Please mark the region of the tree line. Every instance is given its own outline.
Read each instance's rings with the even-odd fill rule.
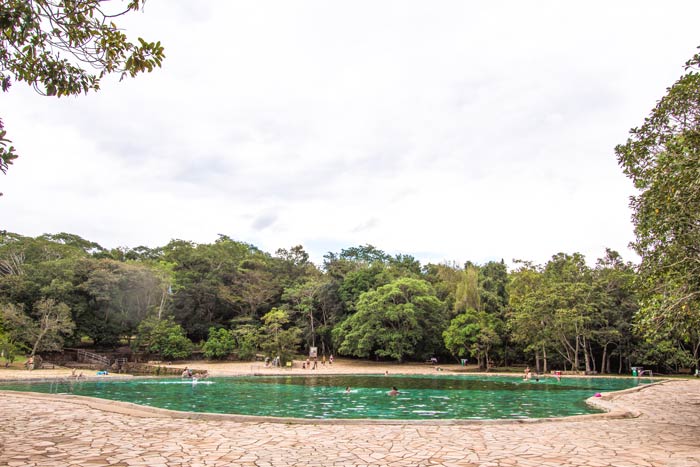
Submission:
[[[605,373],[626,372],[631,365],[643,365],[667,372],[697,365],[700,333],[640,333],[639,321],[638,275],[633,266],[610,249],[590,268],[581,254],[556,253],[544,266],[521,260],[511,272],[504,262],[422,264],[410,255],[391,255],[368,244],[327,253],[321,266],[314,265],[301,245],[271,253],[223,235],[208,245],[175,239],[164,246],[108,249],[71,233],[49,234],[34,238],[6,232],[0,234],[0,351],[7,361],[21,354],[59,350],[68,345],[109,349],[124,345],[169,359],[190,357],[195,350],[207,357],[250,359],[256,355],[281,356],[283,362],[316,346],[320,353],[371,359],[424,361],[434,356],[445,362],[468,359],[483,368],[530,362],[543,372],[555,369]]]

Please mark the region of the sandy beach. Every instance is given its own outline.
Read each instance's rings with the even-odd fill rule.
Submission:
[[[335,359],[333,364],[319,362],[315,370],[301,368],[302,361],[297,360],[291,368],[267,366],[262,362],[183,361],[172,364],[160,364],[165,367],[183,369],[187,367],[196,371],[206,371],[212,376],[229,376],[259,374],[273,375],[278,374],[295,374],[299,375],[326,374],[384,374],[388,372],[392,374],[431,374],[443,372],[457,372],[478,371],[475,366],[463,366],[456,364],[399,363],[373,362],[345,359]],[[25,379],[46,379],[71,377],[73,369],[57,367],[53,369],[40,369],[31,371],[17,368],[0,368],[0,380]],[[77,370],[78,375],[81,371],[86,378],[98,377],[95,370]],[[111,373],[100,378],[128,377],[131,375]]]

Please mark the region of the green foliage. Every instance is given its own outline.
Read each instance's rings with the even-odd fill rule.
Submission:
[[[63,347],[64,337],[73,333],[75,325],[71,317],[70,309],[65,303],[57,302],[52,299],[41,299],[34,304],[31,316],[25,313],[23,308],[11,303],[0,304],[0,320],[7,341],[15,348],[20,347],[30,349],[30,355],[34,355],[39,351],[60,351]]]
[[[109,2],[104,0],[75,0],[70,2],[53,0],[6,0],[0,11],[0,28],[2,35],[0,42],[0,81],[4,92],[11,86],[10,76],[19,81],[25,81],[44,94],[58,97],[78,94],[99,88],[100,79],[110,73],[120,73],[122,77],[131,76],[160,67],[164,57],[163,48],[159,42],[148,42],[140,38],[136,43],[130,42],[120,28],[113,22],[113,18],[139,9],[144,5],[142,0],[131,0],[123,11],[114,11]],[[89,65],[90,71],[80,67]]]
[[[14,146],[8,146],[12,141],[6,138],[7,132],[4,128],[2,121],[0,119],[0,170],[2,173],[6,173],[10,165],[12,165],[14,160],[18,157],[15,150]]]
[[[476,266],[470,265],[463,270],[455,292],[455,299],[453,312],[457,314],[468,309],[481,310],[481,295],[479,292],[479,271]]]
[[[639,329],[650,339],[691,332],[697,325],[700,302],[700,200],[700,84],[700,52],[685,64],[687,73],[668,89],[666,95],[660,100],[640,127],[633,128],[626,143],[616,147],[617,158],[625,173],[633,181],[638,193],[631,201],[636,238],[633,246],[642,258],[638,285],[642,295],[642,308],[637,318]]]
[[[349,317],[333,330],[334,340],[339,344],[337,350],[339,354],[365,357],[376,356],[395,359],[400,361],[408,357],[423,357],[439,350],[433,338],[443,330],[445,311],[444,303],[437,298],[430,284],[422,280],[407,278],[401,278],[379,288],[362,294],[357,302],[357,312]]]
[[[241,360],[249,360],[254,358],[258,349],[258,343],[260,340],[259,331],[254,325],[241,325],[231,331],[236,341],[236,349],[238,356]]]
[[[13,363],[20,352],[20,348],[10,340],[10,337],[0,332],[0,356],[5,362],[5,366],[8,366]]]
[[[209,337],[202,348],[205,356],[209,359],[224,359],[234,352],[236,345],[236,340],[232,332],[229,330],[221,328],[219,329],[212,327],[209,331]]]
[[[137,11],[143,7],[144,0],[130,0],[125,7],[114,8],[114,3],[107,0],[4,0],[0,8],[0,88],[5,92],[9,90],[13,80],[26,82],[43,95],[60,97],[79,94],[100,89],[100,81],[105,75],[113,73],[133,77],[142,72],[150,72],[160,66],[165,56],[160,42],[148,42],[141,38],[132,43],[114,22],[115,18],[132,11]],[[5,172],[17,156],[12,145],[8,149],[5,131],[0,123],[0,171]]]
[[[78,286],[90,299],[93,311],[90,316],[98,319],[91,322],[89,327],[86,326],[85,333],[99,344],[115,344],[122,337],[130,337],[135,331],[140,322],[161,303],[163,293],[161,280],[149,266],[141,264],[123,263],[106,259],[89,262],[86,266],[84,281]]]
[[[591,269],[580,254],[556,254],[544,267],[525,263],[509,274],[503,262],[429,265],[422,269],[410,256],[391,257],[373,247],[361,247],[327,255],[325,274],[312,266],[301,246],[269,255],[253,246],[222,236],[210,245],[174,240],[162,248],[120,248],[107,251],[93,242],[68,233],[48,234],[33,238],[0,231],[0,328],[7,341],[18,349],[31,351],[38,339],[40,302],[66,310],[76,328],[41,338],[38,350],[61,347],[61,340],[88,341],[104,347],[135,338],[133,345],[168,358],[184,358],[191,352],[193,339],[203,341],[208,358],[223,358],[232,352],[242,359],[252,359],[259,351],[285,359],[313,344],[325,352],[369,358],[422,359],[434,356],[474,356],[482,367],[510,358],[521,363],[533,357],[540,364],[578,368],[590,371],[624,371],[632,364],[657,365],[657,369],[668,369],[697,360],[700,349],[700,325],[693,307],[681,308],[687,324],[670,328],[663,337],[642,342],[633,334],[639,284],[633,267],[610,250]],[[647,305],[665,302],[662,294],[645,295]]]
[[[187,338],[181,326],[177,324],[170,318],[160,320],[154,317],[150,317],[143,320],[138,327],[136,339],[134,342],[134,348],[144,348],[148,353],[159,354],[165,358],[172,359],[184,359],[188,357],[192,354],[193,346],[192,342]]]
[[[282,309],[272,308],[269,312],[262,317],[263,326],[260,343],[261,347],[269,357],[281,356],[280,357],[282,363],[289,361],[296,351],[300,342],[300,337],[301,333],[300,329],[292,327],[287,327],[290,321],[288,313]]]
[[[485,311],[479,311],[469,308],[451,320],[449,327],[443,333],[445,347],[454,355],[462,357],[468,355],[476,357],[480,368],[489,369],[490,352],[492,348],[500,343],[500,337],[498,333],[499,320],[493,315]]]
[[[75,324],[72,320],[70,308],[66,304],[50,299],[42,299],[34,305],[34,313],[37,321],[37,328],[31,353],[32,357],[37,351],[59,351],[63,349],[64,336],[72,334],[75,328]]]

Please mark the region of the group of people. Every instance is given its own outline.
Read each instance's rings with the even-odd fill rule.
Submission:
[[[392,388],[387,394],[390,396],[398,396],[400,393],[396,386],[392,386]],[[345,389],[345,394],[347,394],[351,393],[351,389],[348,385]]]
[[[265,357],[265,367],[269,367],[270,366],[275,367],[279,367],[280,365],[281,359],[280,361],[280,356],[276,356],[271,361],[269,357]]]
[[[307,357],[306,361],[302,363],[302,369],[310,369],[314,370],[317,369],[318,363],[318,357],[314,355],[313,366],[310,357]],[[329,365],[333,365],[334,358],[331,353],[328,360]],[[321,363],[324,367],[326,363],[326,356],[324,355],[322,357]]]
[[[532,379],[532,372],[529,366],[527,366],[527,367],[524,371],[524,380],[527,381]],[[554,377],[558,380],[556,381],[561,381],[561,373],[560,371],[556,371],[555,373],[554,371]],[[539,383],[539,376],[535,374],[535,381]]]
[[[205,370],[201,373],[193,373],[193,371],[187,367],[186,366],[181,375],[182,380],[183,379],[191,379],[194,381],[207,378],[209,376],[208,371],[209,370]]]

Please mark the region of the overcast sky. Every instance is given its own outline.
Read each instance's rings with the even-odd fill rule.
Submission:
[[[147,0],[144,12],[119,19],[130,37],[162,41],[167,57],[162,69],[131,80],[104,79],[100,93],[61,99],[42,97],[20,82],[3,96],[0,114],[21,157],[0,180],[0,228],[30,236],[65,231],[107,246],[162,246],[174,238],[209,244],[221,233],[271,252],[301,243],[317,263],[326,252],[368,243],[391,253],[411,254],[423,262],[527,259],[544,264],[555,252],[583,252],[591,263],[608,247],[618,250],[626,260],[636,260],[627,244],[634,239],[628,200],[634,189],[617,164],[613,148],[626,140],[629,129],[640,124],[659,98],[683,72],[683,65],[700,44],[698,1],[377,1],[284,1]]]

